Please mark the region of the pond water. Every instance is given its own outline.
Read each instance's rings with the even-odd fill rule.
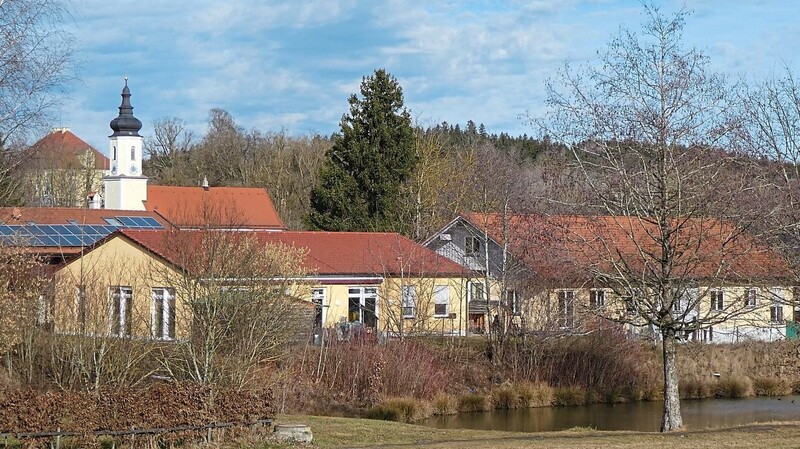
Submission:
[[[432,418],[421,424],[439,428],[457,428],[535,432],[561,430],[576,427],[590,427],[601,430],[659,431],[663,402],[633,402],[620,404],[596,404],[580,407],[551,407],[463,414]],[[770,421],[800,421],[800,396],[760,397],[741,399],[682,400],[681,407],[684,424],[688,429],[715,428]]]

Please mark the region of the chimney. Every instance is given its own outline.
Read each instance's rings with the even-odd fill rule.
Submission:
[[[206,191],[210,190],[209,189],[209,184],[207,179],[208,178],[204,176],[204,178],[202,184],[202,188]]]

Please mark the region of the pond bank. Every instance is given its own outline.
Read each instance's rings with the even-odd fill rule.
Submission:
[[[643,402],[612,404],[594,404],[578,407],[556,407],[510,410],[501,410],[435,417],[419,422],[424,425],[439,428],[452,429],[456,428],[532,432],[548,432],[580,427],[602,430],[620,430],[654,432],[659,430],[662,410],[661,402]],[[684,424],[688,430],[729,427],[763,422],[800,420],[800,396],[781,397],[759,397],[743,399],[711,399],[682,401],[681,407]]]
[[[372,420],[301,415],[278,415],[275,422],[300,422],[310,425],[314,435],[314,446],[321,449],[390,447],[399,449],[415,448],[459,449],[467,446],[473,449],[547,448],[557,449],[578,447],[642,449],[674,449],[737,448],[767,447],[771,449],[800,448],[799,422],[761,424],[723,429],[679,432],[664,434],[640,432],[620,432],[580,429],[542,433],[528,433],[461,429],[437,429],[423,426]]]

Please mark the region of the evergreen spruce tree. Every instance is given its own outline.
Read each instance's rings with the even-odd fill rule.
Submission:
[[[408,225],[399,219],[401,205],[399,199],[401,187],[415,167],[417,158],[414,147],[414,135],[409,112],[404,106],[402,89],[397,80],[383,69],[377,69],[373,75],[363,78],[360,89],[361,96],[351,95],[349,99],[350,110],[348,114],[344,114],[340,124],[341,132],[334,135],[334,142],[320,170],[319,183],[311,192],[311,210],[306,221],[310,228],[335,231],[407,231]]]

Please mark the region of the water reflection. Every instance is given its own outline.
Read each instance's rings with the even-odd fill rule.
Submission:
[[[558,407],[472,413],[433,418],[422,424],[440,428],[460,428],[533,432],[560,430],[576,427],[591,427],[600,430],[619,430],[658,431],[662,412],[662,402],[636,402],[623,404],[597,404],[581,407]],[[690,429],[726,427],[756,422],[800,420],[800,395],[778,398],[767,398],[763,397],[732,400],[724,399],[682,400],[682,413],[685,425]]]

